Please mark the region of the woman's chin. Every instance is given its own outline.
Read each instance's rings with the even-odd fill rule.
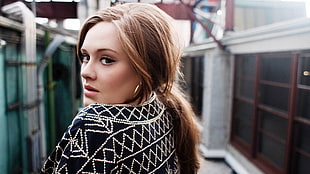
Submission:
[[[91,104],[97,103],[99,103],[86,97],[84,97],[83,102],[83,104],[85,107]]]

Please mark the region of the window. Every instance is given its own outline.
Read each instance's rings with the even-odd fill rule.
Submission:
[[[235,88],[234,112],[233,123],[234,123],[233,127],[233,131],[240,143],[245,148],[249,149],[250,147],[252,136],[251,131],[253,128],[252,121],[253,123],[254,103],[254,88],[256,69],[255,71],[256,58],[252,56],[244,56],[236,60],[236,68],[234,90]]]
[[[235,76],[233,106],[232,120],[231,143],[244,154],[255,164],[267,173],[310,173],[310,155],[310,58],[310,54],[276,53],[278,54],[269,54],[239,55],[235,57]]]
[[[184,77],[185,83],[181,83],[182,86],[189,98],[195,112],[198,117],[201,117],[202,112],[203,86],[204,63],[204,57],[202,56],[198,56],[196,57],[186,57],[182,59],[182,65],[183,63],[182,70]]]
[[[310,173],[310,115],[310,59],[310,54],[306,55],[302,55],[299,59],[299,65],[297,79],[298,77],[297,84],[297,101],[295,106],[297,111],[296,112],[294,126],[295,130],[293,136],[295,137],[294,141],[293,158],[294,163],[293,166],[292,173],[300,174],[305,173]]]

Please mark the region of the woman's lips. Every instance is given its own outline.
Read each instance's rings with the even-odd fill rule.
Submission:
[[[86,84],[85,86],[84,84],[84,95],[87,97],[91,97],[95,95],[100,91],[90,85]]]

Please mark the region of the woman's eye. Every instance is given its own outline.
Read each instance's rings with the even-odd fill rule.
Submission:
[[[103,65],[110,65],[116,61],[108,57],[102,57],[100,60]]]
[[[83,63],[87,63],[90,59],[90,56],[86,54],[82,54],[82,61]]]

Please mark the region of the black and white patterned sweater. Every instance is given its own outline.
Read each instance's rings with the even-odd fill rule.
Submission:
[[[151,99],[139,106],[92,104],[82,109],[76,116],[51,155],[47,159],[42,169],[41,173],[72,173],[121,174],[163,174],[178,173],[178,168],[175,145],[175,133],[171,118],[165,109],[165,107],[154,94]]]

